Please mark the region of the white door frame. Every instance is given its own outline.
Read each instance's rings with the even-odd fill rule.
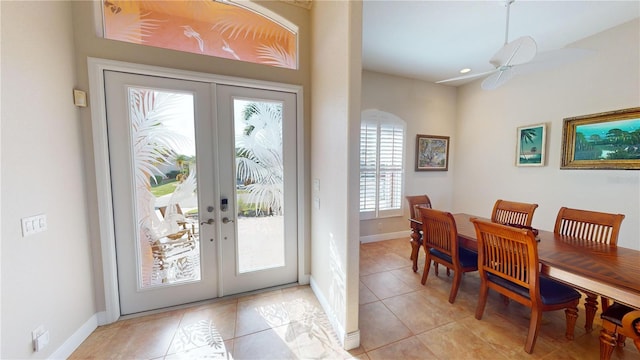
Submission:
[[[104,71],[108,70],[163,77],[248,87],[296,93],[297,118],[297,186],[298,216],[298,283],[308,285],[310,276],[304,273],[307,261],[305,257],[306,231],[306,184],[304,176],[304,132],[303,91],[302,86],[232,77],[144,65],[89,57],[88,64],[95,172],[96,180],[96,190],[98,213],[105,301],[106,311],[98,314],[98,324],[102,325],[114,322],[120,317],[119,295],[116,262],[114,224],[108,147],[104,79]]]

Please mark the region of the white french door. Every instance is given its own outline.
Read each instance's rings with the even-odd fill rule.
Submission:
[[[226,153],[232,156],[220,156],[220,177],[221,201],[227,201],[227,210],[222,211],[221,239],[222,268],[221,287],[223,296],[297,281],[297,194],[296,165],[297,161],[296,140],[296,94],[233,86],[219,85],[216,90],[220,154]]]
[[[248,291],[297,281],[296,121],[295,94],[151,76],[105,71],[105,94],[119,293],[121,314],[128,314]]]

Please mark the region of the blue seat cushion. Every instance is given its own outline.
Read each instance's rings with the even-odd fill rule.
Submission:
[[[622,326],[622,318],[628,313],[635,309],[615,302],[610,306],[601,314],[601,318],[609,321],[613,323],[618,326]]]
[[[541,299],[544,305],[551,305],[563,303],[578,299],[582,296],[574,289],[561,283],[540,275],[539,279]],[[488,273],[488,280],[512,291],[524,297],[529,298],[529,290],[512,282],[498,276]]]
[[[459,247],[459,252],[458,252],[460,263],[462,267],[477,267],[478,263],[478,256],[475,252]],[[431,248],[429,253],[433,256],[437,257],[446,261],[452,263],[451,256],[440,251],[435,249]]]

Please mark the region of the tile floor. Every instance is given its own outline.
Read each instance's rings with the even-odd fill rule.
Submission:
[[[99,328],[71,355],[70,359],[198,359],[206,358],[235,359],[444,359],[598,359],[600,320],[597,314],[593,332],[587,334],[584,329],[584,310],[581,304],[574,342],[564,339],[565,324],[563,311],[545,313],[533,355],[523,351],[528,324],[528,309],[512,301],[507,307],[495,293],[491,294],[482,321],[474,318],[479,282],[476,272],[464,276],[455,304],[449,304],[447,300],[452,279],[441,266],[439,277],[430,272],[426,287],[419,284],[425,257],[420,260],[418,273],[412,273],[408,256],[411,248],[405,238],[361,245],[360,272],[360,318],[361,346],[348,352],[340,349],[337,338],[309,286],[300,286],[202,304],[186,308],[122,320]],[[628,339],[626,348],[614,350],[613,359],[640,359],[640,354]]]

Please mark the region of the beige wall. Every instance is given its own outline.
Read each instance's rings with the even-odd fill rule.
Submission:
[[[360,112],[360,97],[362,6],[361,2],[332,1],[320,1],[313,4],[312,13],[312,78],[311,179],[319,181],[319,189],[312,191],[312,198],[318,202],[319,207],[313,206],[311,216],[312,236],[312,285],[347,348],[358,346],[358,283],[359,279],[358,214],[358,151]]]
[[[71,2],[43,1],[3,2],[1,22],[2,30],[1,80],[2,156],[2,253],[1,325],[2,329],[0,358],[7,359],[47,358],[95,313],[91,258],[91,246],[87,215],[87,187],[85,181],[84,155],[81,116],[88,111],[73,106],[72,90],[77,84],[74,58]],[[25,238],[21,236],[20,218],[45,213],[48,220],[48,230]],[[31,347],[31,331],[41,324],[50,332],[50,345],[41,352],[34,353]]]
[[[455,144],[456,88],[368,71],[364,71],[362,77],[362,110],[376,109],[396,115],[406,122],[405,171],[405,195],[428,194],[434,207],[442,209],[451,209],[453,198],[453,178],[456,173],[456,163],[451,161],[455,156]],[[415,143],[417,134],[450,136],[450,162],[448,171],[422,172],[415,172]],[[402,203],[405,207],[403,216],[360,221],[360,236],[365,238],[381,234],[392,234],[391,237],[397,236],[397,232],[407,232],[407,220],[409,216],[409,210],[406,203]]]
[[[635,20],[578,42],[573,46],[595,50],[592,56],[565,66],[534,74],[517,76],[504,86],[492,91],[481,91],[479,81],[465,86],[458,91],[458,114],[455,146],[454,211],[490,216],[494,201],[499,198],[540,204],[533,219],[533,227],[552,230],[558,209],[563,206],[626,214],[619,237],[619,245],[640,250],[640,172],[615,170],[560,170],[563,118],[640,106],[640,20]],[[547,122],[547,165],[543,167],[514,167],[516,146],[516,128],[520,126]]]

